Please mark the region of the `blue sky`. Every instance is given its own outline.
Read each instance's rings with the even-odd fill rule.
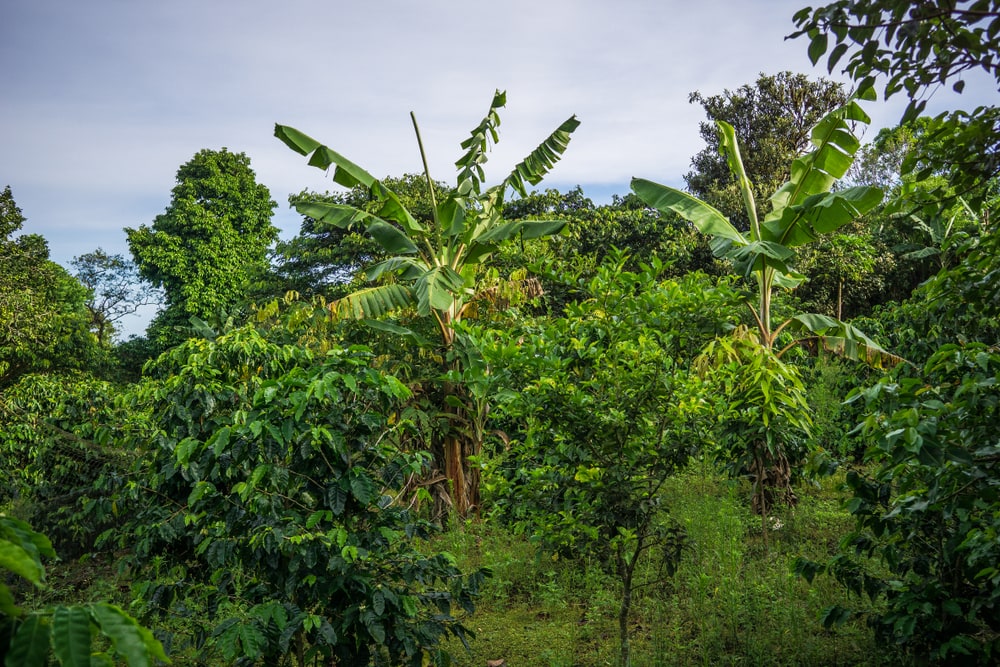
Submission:
[[[804,41],[782,39],[794,29],[791,18],[805,0],[507,0],[500,4],[473,0],[265,1],[261,0],[5,0],[0,11],[0,128],[0,187],[8,183],[27,220],[25,231],[43,234],[60,264],[98,247],[128,254],[123,228],[148,224],[167,207],[177,168],[203,147],[247,152],[257,176],[280,205],[275,220],[286,239],[298,230],[299,219],[287,206],[287,195],[306,189],[326,190],[335,186],[272,136],[275,121],[296,127],[331,146],[379,177],[421,170],[408,113],[416,112],[435,178],[451,182],[460,143],[486,112],[495,88],[508,91],[500,141],[486,168],[499,178],[567,117],[575,113],[582,122],[566,155],[542,187],[581,187],[597,201],[626,191],[632,175],[679,185],[692,157],[702,146],[697,130],[702,107],[687,103],[690,91],[716,94],[783,70],[825,76],[825,70],[810,66]],[[904,100],[868,105],[876,126],[894,123]],[[144,324],[131,322],[125,328],[140,333]]]

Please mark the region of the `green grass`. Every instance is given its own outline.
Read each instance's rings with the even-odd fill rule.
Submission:
[[[792,559],[801,555],[820,560],[835,553],[840,538],[853,523],[840,505],[842,476],[825,480],[821,486],[800,487],[798,506],[776,510],[775,519],[783,524],[763,542],[760,519],[749,512],[749,488],[726,479],[709,465],[698,464],[669,481],[664,490],[664,504],[687,531],[690,544],[674,577],[637,590],[631,622],[633,666],[741,665],[784,666],[890,665],[893,657],[876,644],[869,629],[859,620],[827,632],[816,618],[828,605],[858,606],[835,581],[820,576],[811,586],[791,573]],[[492,521],[457,524],[427,547],[452,553],[463,568],[488,567],[494,572],[482,590],[476,614],[463,620],[477,635],[468,653],[457,639],[447,644],[457,666],[482,667],[489,660],[505,659],[507,667],[600,666],[617,665],[619,593],[615,577],[604,573],[597,562],[542,556],[527,539]],[[50,588],[28,594],[35,603],[49,604],[67,598],[77,601],[108,599],[129,606],[129,583],[105,561],[49,563]],[[175,644],[175,664],[193,664],[193,652]],[[649,564],[642,575],[654,574]]]
[[[775,511],[782,527],[771,532],[765,546],[759,518],[748,511],[748,490],[700,464],[673,479],[664,491],[666,507],[686,529],[691,543],[676,574],[671,580],[642,588],[635,603],[631,627],[633,665],[800,665],[819,666],[892,664],[891,656],[877,646],[869,629],[859,620],[827,632],[816,619],[828,605],[858,606],[832,579],[819,578],[811,585],[791,574],[791,562],[801,554],[818,560],[834,553],[840,537],[851,527],[851,519],[840,506],[839,478],[826,479],[822,486],[799,488],[799,505]],[[465,622],[478,633],[469,653],[457,641],[449,645],[457,665],[482,667],[489,660],[505,659],[508,667],[572,665],[582,667],[616,664],[618,648],[618,591],[614,578],[603,573],[595,563],[541,558],[526,540],[489,523],[471,523],[446,533],[436,545],[454,553],[465,567],[486,566],[494,571],[480,598],[477,613]]]

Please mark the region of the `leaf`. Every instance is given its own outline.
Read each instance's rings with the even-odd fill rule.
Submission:
[[[815,335],[820,344],[828,351],[847,358],[864,362],[876,368],[885,368],[908,362],[901,357],[885,350],[854,326],[822,314],[807,313],[794,316],[788,323],[788,330],[793,331],[806,330]]]
[[[526,181],[532,185],[537,185],[559,160],[567,148],[571,139],[570,135],[579,127],[580,123],[574,115],[567,119],[547,138],[516,166],[503,182],[503,189],[510,187],[523,197],[527,197]]]
[[[426,262],[419,258],[402,256],[391,257],[376,264],[366,271],[366,277],[369,281],[373,281],[388,273],[399,273],[403,279],[415,279],[427,271],[429,267]]]
[[[54,653],[64,667],[90,667],[91,638],[90,631],[90,614],[86,608],[57,606],[53,612],[52,635],[52,644]]]
[[[357,185],[372,186],[376,179],[363,169],[334,151],[296,129],[276,123],[274,135],[288,146],[300,154],[307,157],[312,154],[308,164],[324,170],[328,169],[331,165],[337,165],[333,177],[334,182],[351,189]]]
[[[741,156],[739,146],[733,126],[723,121],[716,121],[720,136],[720,146],[726,157],[728,165],[738,184],[746,213],[750,222],[751,236],[754,240],[759,240],[760,236],[758,219],[755,200],[751,184],[745,170]]]
[[[259,629],[253,623],[241,623],[237,625],[238,630],[237,632],[242,649],[242,655],[253,661],[260,657],[263,650],[267,643],[267,639]]]
[[[0,570],[6,570],[20,576],[33,584],[40,586],[44,583],[45,572],[40,560],[23,547],[5,539],[0,539]]]
[[[30,614],[20,625],[10,644],[4,663],[5,667],[46,667],[50,646],[50,631],[51,619],[47,616],[36,614]]]
[[[713,207],[682,191],[643,179],[633,178],[630,186],[637,196],[649,205],[662,212],[673,211],[692,223],[702,233],[729,240],[739,245],[746,245],[748,241],[729,221],[723,214]]]
[[[91,607],[91,613],[97,621],[101,631],[111,642],[116,653],[125,660],[129,667],[147,667],[153,664],[154,660],[169,662],[161,644],[154,637],[151,631],[141,625],[133,618],[115,605],[99,602]]]
[[[820,620],[826,630],[834,627],[842,625],[852,617],[851,611],[838,605],[834,605],[824,609],[820,616]]]
[[[354,319],[378,318],[392,311],[414,305],[415,299],[409,286],[397,284],[389,284],[359,290],[330,304],[330,309],[339,316]]]
[[[373,197],[383,204],[378,214],[400,223],[408,233],[423,232],[423,226],[418,223],[401,203],[397,195],[366,171],[340,154],[292,127],[275,124],[275,136],[301,155],[310,156],[308,164],[325,170],[332,165],[336,167],[332,176],[333,181],[350,189],[360,185],[368,188]],[[372,216],[352,207],[324,204],[317,202],[308,202],[295,206],[300,213],[304,210],[316,211],[325,208],[332,214],[332,219],[321,218],[325,221],[344,226]],[[349,222],[344,219],[348,215],[355,216]]]
[[[431,346],[431,341],[418,333],[406,327],[382,320],[375,320],[367,319],[362,321],[368,326],[374,329],[401,336],[418,347],[425,348]]]
[[[812,37],[808,49],[808,55],[813,65],[816,65],[827,49],[828,38],[826,33],[821,32]]]
[[[369,475],[362,469],[355,468],[350,471],[350,483],[351,493],[360,504],[365,506],[369,505],[378,494],[378,489],[376,485]]]
[[[206,444],[206,446],[211,448],[215,456],[218,457],[225,449],[229,444],[231,433],[231,427],[225,426],[213,434]]]
[[[442,311],[450,309],[455,301],[462,299],[462,290],[464,286],[464,278],[448,266],[438,266],[425,273],[415,283],[413,287],[417,302],[418,312],[422,315],[429,315],[432,309]]]
[[[500,124],[498,109],[506,105],[506,93],[496,90],[488,112],[476,128],[471,131],[470,137],[463,141],[461,147],[468,151],[454,163],[459,169],[457,181],[461,184],[468,182],[471,191],[478,195],[481,191],[481,183],[485,176],[482,166],[487,160],[486,154],[491,142],[495,144],[498,138],[497,129]]]
[[[363,224],[370,224],[372,220],[377,220],[377,217],[369,213],[348,205],[322,201],[307,201],[303,202],[296,202],[292,205],[298,213],[322,223],[343,229],[347,229],[353,226]]]
[[[396,227],[382,220],[376,219],[368,226],[366,232],[388,252],[392,253],[409,254],[417,254],[418,248],[408,236]]]
[[[23,610],[15,604],[13,596],[9,589],[4,583],[0,582],[0,615],[4,615],[12,617],[18,617],[23,614]]]

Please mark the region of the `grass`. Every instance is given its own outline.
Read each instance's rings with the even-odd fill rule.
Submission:
[[[633,666],[713,665],[822,666],[893,664],[892,656],[876,644],[870,630],[859,620],[827,632],[817,619],[823,608],[835,604],[857,606],[833,580],[820,577],[811,585],[791,574],[791,562],[799,554],[818,560],[835,553],[840,537],[851,528],[852,520],[840,506],[842,477],[826,479],[821,486],[799,488],[799,505],[775,512],[781,527],[771,532],[766,546],[761,533],[760,519],[749,512],[749,489],[726,479],[709,465],[698,464],[669,481],[664,491],[664,504],[686,530],[690,544],[674,577],[638,589],[631,624]],[[539,554],[527,539],[494,522],[482,521],[455,526],[427,547],[452,553],[464,570],[488,566],[494,573],[483,588],[476,613],[463,622],[477,634],[468,652],[456,639],[447,644],[456,666],[482,667],[489,660],[506,660],[506,667],[597,667],[617,664],[619,592],[615,578],[603,572],[599,564],[582,559],[556,559]],[[67,597],[79,602],[106,598],[128,606],[128,582],[115,574],[109,563],[98,561],[50,563],[49,590],[29,593],[36,603],[49,604]],[[176,646],[181,663],[193,656]],[[653,575],[651,564],[643,574]]]
[[[892,664],[892,657],[877,645],[869,629],[859,620],[827,632],[817,619],[824,608],[834,604],[858,606],[832,579],[819,578],[810,585],[791,574],[791,562],[799,554],[817,559],[833,554],[840,537],[851,527],[851,519],[840,507],[840,480],[831,477],[820,486],[800,489],[798,506],[778,511],[774,519],[782,526],[772,532],[765,547],[758,518],[749,514],[748,490],[724,478],[707,466],[699,465],[672,480],[664,492],[667,508],[685,526],[691,544],[672,580],[641,588],[632,619],[632,665],[801,665],[820,666]],[[469,653],[456,641],[450,645],[456,665],[481,667],[488,660],[505,660],[508,667],[573,665],[579,667],[616,665],[618,592],[614,578],[604,574],[596,563],[539,557],[532,545],[494,524],[472,522],[441,537],[438,546],[454,553],[465,567],[489,566],[495,573],[484,589],[475,615],[465,621],[478,633]]]

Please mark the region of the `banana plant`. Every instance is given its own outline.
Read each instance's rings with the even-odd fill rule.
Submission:
[[[829,234],[876,207],[882,200],[882,190],[869,186],[857,186],[839,190],[831,189],[851,165],[860,144],[852,129],[852,123],[870,123],[870,118],[853,97],[843,106],[827,114],[810,133],[813,150],[792,161],[789,179],[770,197],[771,211],[761,221],[758,216],[752,188],[746,174],[734,128],[724,121],[716,121],[727,162],[740,190],[750,225],[746,232],[740,231],[716,208],[682,191],[639,178],[632,179],[632,189],[643,201],[662,212],[672,211],[691,222],[700,231],[713,237],[711,244],[716,255],[732,260],[736,269],[755,281],[758,293],[756,304],[748,303],[756,323],[760,344],[772,351],[782,331],[794,334],[792,343],[777,351],[779,357],[791,346],[812,341],[837,354],[865,361],[879,367],[902,361],[899,357],[884,350],[856,328],[835,318],[818,314],[799,314],[774,327],[771,317],[772,297],[777,288],[794,288],[807,278],[794,270],[795,248],[816,240],[821,234]],[[865,93],[861,99],[872,99],[873,95]]]
[[[758,424],[761,428],[722,429],[721,440],[749,470],[754,486],[754,509],[760,513],[765,544],[768,530],[767,514],[775,496],[795,500],[791,490],[792,466],[799,462],[794,443],[798,432],[808,433],[808,417],[787,420],[784,428],[768,417],[773,407],[787,419],[801,402],[796,368],[781,362],[784,351],[811,340],[832,352],[878,366],[896,363],[902,359],[886,351],[854,327],[835,318],[819,314],[798,314],[773,327],[771,316],[772,297],[777,288],[794,288],[807,278],[794,269],[795,249],[833,232],[879,205],[883,195],[880,189],[864,185],[833,191],[834,184],[847,172],[860,145],[851,124],[871,122],[854,97],[843,106],[827,114],[810,133],[813,150],[792,161],[789,179],[770,197],[771,211],[760,220],[733,126],[717,120],[721,146],[740,191],[749,221],[749,230],[742,232],[714,207],[682,191],[642,179],[632,179],[632,190],[646,203],[662,212],[673,211],[692,223],[700,231],[713,237],[711,243],[715,255],[731,259],[736,269],[757,283],[757,303],[747,301],[757,326],[756,336],[741,338],[738,359],[715,358],[720,370],[744,381],[757,382],[760,391],[737,390],[732,403],[741,405],[744,422]],[[792,333],[792,342],[775,351],[776,341],[784,331]],[[781,381],[771,382],[759,366]]]
[[[352,161],[294,128],[276,124],[275,135],[293,150],[308,158],[309,165],[332,172],[332,181],[347,188],[363,186],[377,204],[374,214],[348,205],[310,201],[295,205],[298,212],[319,221],[344,228],[360,227],[391,256],[366,270],[367,279],[380,282],[352,293],[330,306],[339,317],[374,320],[399,309],[415,309],[418,315],[435,319],[445,359],[455,343],[455,325],[467,315],[484,286],[480,271],[500,244],[512,238],[533,239],[555,235],[563,229],[565,220],[509,221],[501,217],[504,201],[509,192],[526,197],[528,185],[537,185],[563,154],[579,122],[574,115],[567,119],[521,162],[499,184],[485,188],[484,166],[490,146],[498,142],[499,109],[506,105],[506,93],[497,90],[486,115],[461,144],[464,154],[454,163],[458,170],[456,190],[438,201],[415,117],[411,114],[432,204],[433,220],[417,220],[390,189]],[[453,438],[442,454],[445,473],[451,485],[451,506],[462,516],[478,505],[478,477],[468,466],[468,457],[478,454],[480,443],[461,443]],[[451,415],[456,422],[465,420],[462,414]]]

